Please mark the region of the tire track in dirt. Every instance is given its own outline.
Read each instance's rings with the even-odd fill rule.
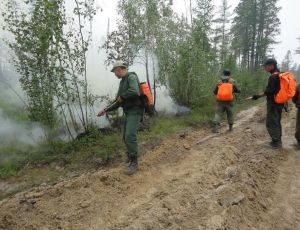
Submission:
[[[287,151],[292,153],[291,149],[279,151],[262,148],[260,142],[269,140],[264,126],[264,108],[255,107],[239,114],[236,129],[231,133],[226,133],[226,128],[222,129],[222,135],[216,135],[209,137],[210,130],[204,129],[197,131],[187,131],[183,134],[178,134],[166,139],[158,146],[144,155],[141,160],[141,168],[138,173],[131,177],[123,176],[123,167],[119,166],[106,170],[101,170],[95,173],[87,173],[73,179],[59,183],[53,186],[38,187],[18,194],[0,202],[0,229],[133,229],[253,229],[263,229],[271,223],[273,202],[278,194],[274,189],[279,173],[278,167],[285,163],[289,164],[287,157]],[[290,121],[286,117],[284,122]],[[297,192],[295,186],[295,197]]]

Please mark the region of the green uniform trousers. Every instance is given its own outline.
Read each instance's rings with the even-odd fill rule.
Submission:
[[[296,120],[296,128],[295,137],[299,145],[300,143],[300,110],[298,107],[297,111]]]
[[[135,107],[124,111],[125,115],[123,131],[123,139],[126,146],[129,157],[137,157],[138,153],[137,133],[138,131],[139,125],[142,119],[143,113],[143,109],[139,107]]]
[[[273,102],[267,102],[267,108],[266,127],[268,132],[272,139],[272,142],[277,143],[281,143],[282,131],[281,120],[282,112],[284,105],[282,104],[277,104]]]
[[[230,125],[233,125],[234,121],[233,103],[234,102],[223,102],[217,101],[217,106],[214,121],[215,124],[219,125],[221,121],[223,118],[225,111],[227,115],[228,124]]]

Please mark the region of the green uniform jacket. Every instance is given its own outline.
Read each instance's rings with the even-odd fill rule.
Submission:
[[[116,97],[121,97],[124,101],[121,103],[117,103],[110,107],[107,111],[112,111],[122,106],[125,115],[124,122],[123,135],[123,139],[127,149],[127,153],[129,158],[136,158],[138,155],[137,132],[138,132],[139,124],[142,119],[143,113],[143,108],[142,103],[140,97],[141,93],[140,88],[140,83],[138,78],[135,73],[129,73],[121,79],[118,92]]]
[[[138,77],[135,73],[129,72],[128,74],[121,79],[117,95],[118,98],[120,96],[123,100],[125,102],[121,103],[117,103],[113,106],[108,109],[107,112],[112,111],[120,107],[123,107],[124,111],[125,112],[132,108],[137,107],[142,107],[142,105],[140,97],[141,94],[140,89],[140,83]]]

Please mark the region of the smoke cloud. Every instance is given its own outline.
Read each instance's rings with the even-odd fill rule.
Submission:
[[[110,72],[110,68],[104,65],[105,55],[105,50],[99,49],[103,44],[106,38],[106,33],[115,29],[116,25],[117,14],[112,12],[116,12],[116,0],[109,4],[105,1],[100,0],[96,3],[104,10],[97,14],[93,23],[93,33],[92,42],[87,57],[87,68],[89,89],[93,94],[101,96],[107,96],[112,99],[116,95],[120,81]],[[0,105],[0,120],[1,124],[0,131],[0,146],[8,146],[17,142],[21,143],[34,145],[45,136],[43,128],[37,123],[16,121],[6,115],[5,109]],[[15,106],[23,107],[22,99],[26,98],[22,90],[18,81],[18,76],[10,63],[12,55],[8,48],[2,42],[1,46],[0,61],[2,76],[0,79],[0,100],[11,101]],[[166,87],[162,86],[157,89],[157,104],[156,108],[158,112],[169,115],[187,112],[187,108],[179,106],[173,101]],[[106,106],[108,102],[97,101],[90,115],[100,128],[110,126],[109,121],[104,117],[100,118],[96,118],[96,113]],[[145,68],[137,58],[129,70],[137,73],[141,82],[146,80],[146,73]],[[154,57],[153,63],[150,63],[150,69],[151,83],[153,83],[153,78],[154,74],[158,77],[158,65]],[[1,30],[0,39],[8,39],[10,35]],[[72,5],[70,0],[67,7]],[[110,24],[108,24],[108,18],[110,18]],[[62,135],[63,139],[66,139],[63,133]]]
[[[165,86],[162,86],[157,89],[157,95],[156,110],[166,115],[179,115],[189,113],[191,110],[189,108],[176,104],[172,98],[171,97],[169,91]]]
[[[1,122],[0,131],[0,147],[15,146],[17,145],[15,144],[24,144],[35,145],[40,140],[44,137],[44,132],[40,125],[38,123],[26,122],[17,122],[8,118],[0,107],[0,124]]]

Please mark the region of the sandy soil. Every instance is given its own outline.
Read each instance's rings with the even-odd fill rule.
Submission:
[[[13,229],[77,229],[102,229],[126,229],[131,230],[164,229],[174,230],[185,229],[195,229],[199,230],[210,229],[241,229],[264,229],[300,229],[300,151],[293,148],[294,139],[293,134],[295,120],[294,111],[284,115],[283,121],[284,131],[284,148],[280,150],[271,150],[262,145],[270,140],[265,129],[265,107],[254,107],[239,114],[234,132],[226,132],[225,126],[220,135],[211,134],[210,130],[204,129],[179,133],[164,140],[161,144],[142,156],[138,173],[130,177],[123,174],[126,164],[93,173],[86,173],[72,179],[61,182],[53,186],[44,185],[15,195],[0,202],[0,229],[8,230]]]

